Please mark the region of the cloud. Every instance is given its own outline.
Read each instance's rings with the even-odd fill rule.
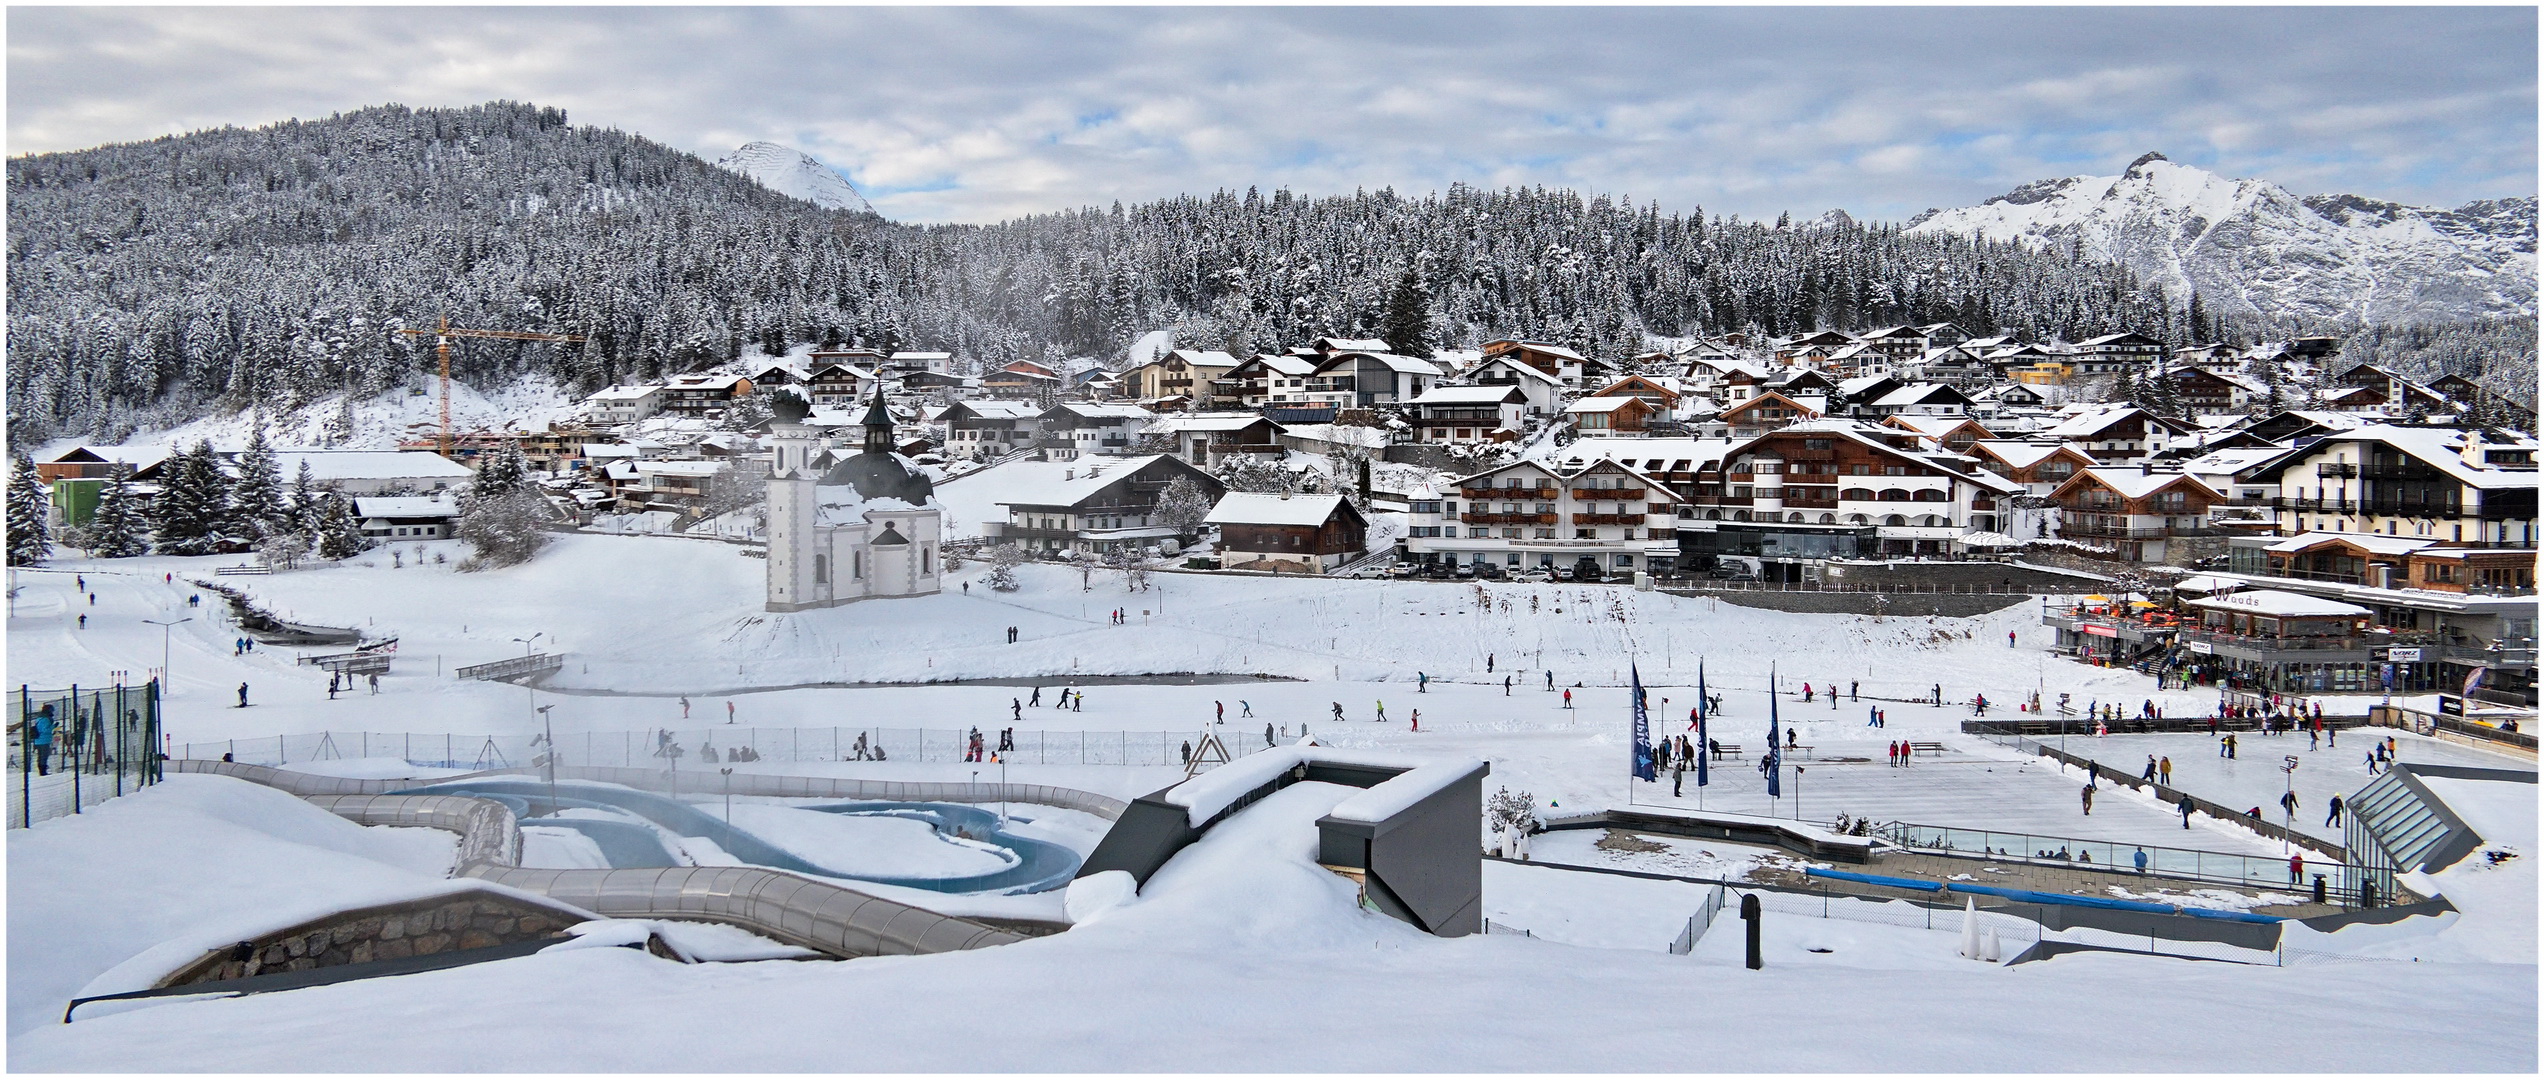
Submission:
[[[886,215],[908,221],[966,221],[1246,186],[1317,194],[1387,186],[1418,193],[1457,183],[1569,186],[1754,218],[1839,207],[1874,220],[1976,201],[2037,177],[2114,172],[2142,150],[2295,188],[2438,204],[2535,192],[2537,12],[2518,8],[1189,8],[16,8],[7,13],[10,153],[73,149],[225,124],[253,125],[394,101],[422,107],[526,99],[712,158],[754,138],[798,146],[850,174]]]

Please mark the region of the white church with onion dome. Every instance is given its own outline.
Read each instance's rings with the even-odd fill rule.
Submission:
[[[792,612],[874,598],[932,595],[941,590],[942,506],[935,500],[932,482],[918,466],[893,451],[893,423],[878,389],[864,418],[863,451],[816,473],[824,442],[805,422],[810,406],[800,398],[781,392],[774,407],[772,472],[768,487],[767,611]]]

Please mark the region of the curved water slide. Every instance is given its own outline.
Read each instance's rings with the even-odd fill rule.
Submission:
[[[388,795],[417,781],[337,778],[232,762],[182,760],[170,762],[171,771],[228,775],[293,793],[359,824],[442,828],[461,834],[457,874],[538,893],[604,915],[622,918],[674,918],[722,922],[837,957],[925,954],[1008,944],[1028,936],[975,921],[942,914],[779,870],[750,867],[681,867],[597,870],[549,870],[518,867],[519,821],[511,808],[496,800],[457,795]],[[924,784],[735,774],[735,793],[792,797],[893,798],[964,802],[1036,802],[1118,818],[1123,803],[1094,793],[1035,785]],[[619,772],[658,778],[651,770],[559,769],[559,775],[608,782]],[[502,770],[440,779],[437,784],[492,776],[519,782],[527,770]]]

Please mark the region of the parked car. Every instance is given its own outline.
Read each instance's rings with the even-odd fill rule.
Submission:
[[[1574,580],[1574,573],[1571,567],[1557,565],[1551,568],[1551,573],[1555,581],[1568,582]]]
[[[1480,578],[1499,580],[1505,576],[1503,568],[1497,564],[1484,562],[1474,564],[1476,576]]]
[[[1477,564],[1460,562],[1456,564],[1453,573],[1454,577],[1459,580],[1471,580],[1477,575]]]
[[[1547,583],[1555,580],[1554,575],[1546,569],[1542,568],[1521,572],[1513,576],[1514,581],[1525,583]]]

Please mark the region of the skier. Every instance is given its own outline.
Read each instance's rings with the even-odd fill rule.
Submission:
[[[75,586],[78,591],[86,592],[84,575],[75,575]]]
[[[336,700],[339,689],[341,675],[331,674],[330,682],[327,691],[330,702]]]
[[[237,688],[238,702],[238,707],[243,708],[248,707],[248,697],[249,687],[246,682],[242,682]]]
[[[686,720],[690,718],[690,700],[683,695],[679,699],[679,703],[682,710],[682,719]]]
[[[1414,709],[1410,716],[1410,731],[1419,733],[1419,720],[1420,714],[1418,709]]]
[[[1813,700],[1813,688],[1810,683],[1804,682],[1802,689],[1802,701],[1809,702]]]
[[[1554,682],[1554,677],[1550,669],[1545,673],[1546,677],[1546,690],[1550,692],[1555,689]]]
[[[727,703],[728,713],[728,724],[735,724],[735,704],[729,699]]]
[[[1427,688],[1428,678],[1426,673],[1417,671],[1417,693],[1427,693]]]
[[[1859,700],[1858,692],[1860,688],[1860,682],[1856,681],[1850,680],[1850,686],[1849,701],[1852,702]]]
[[[1021,700],[1015,698],[1011,696],[1011,722],[1021,722],[1021,710],[1023,706]]]
[[[1385,720],[1383,700],[1376,701],[1375,716],[1376,722],[1385,722]]]
[[[1240,700],[1241,712],[1241,718],[1253,718],[1254,714],[1251,711],[1250,703],[1243,699]]]
[[[1032,691],[1027,703],[1034,707],[1041,707],[1041,687],[1037,686],[1031,689]]]
[[[1510,697],[1512,690],[1512,681],[1511,677],[1506,676],[1504,680],[1505,696]]]
[[[1215,722],[1224,724],[1225,716],[1224,703],[1219,701],[1214,701],[1215,715]]]
[[[2009,649],[2016,648],[2016,632],[2009,629],[2008,636],[2008,641]]]
[[[1342,706],[1337,702],[1332,702],[1331,707],[1333,719],[1338,723],[1344,722],[1344,715]]]
[[[78,616],[78,628],[84,630],[87,622],[87,615],[84,613]]]
[[[1569,710],[1573,708],[1571,690],[1568,688],[1563,691],[1563,703],[1562,708]]]
[[[1943,702],[1943,697],[1941,691],[1940,684],[1938,683],[1933,686],[1932,696],[1934,705],[1940,706]]]
[[[1488,653],[1487,668],[1488,674],[1493,673],[1495,669],[1495,655]]]
[[[1873,727],[1878,726],[1879,712],[1878,707],[1868,707],[1867,727]]]
[[[2297,808],[2299,801],[2292,789],[2283,792],[2283,797],[2279,801],[2287,815],[2292,819],[2294,812]]]

